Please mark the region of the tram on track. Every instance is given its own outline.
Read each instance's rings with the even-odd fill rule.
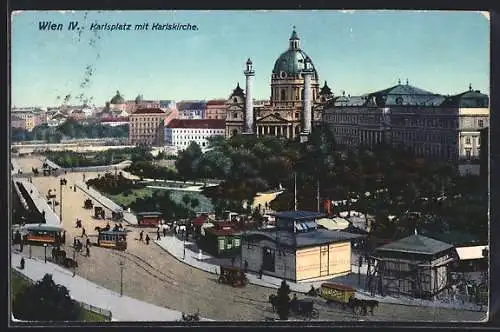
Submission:
[[[25,244],[36,245],[43,245],[45,244],[53,246],[59,246],[64,244],[65,236],[65,232],[63,227],[44,224],[30,224],[19,228],[19,231],[23,237],[23,241]]]
[[[120,250],[126,250],[127,246],[127,231],[119,231],[109,230],[107,231],[103,231],[99,232],[98,236],[97,245],[101,247],[110,248]]]
[[[145,227],[157,227],[160,225],[163,215],[163,213],[159,212],[138,212],[140,213],[136,213],[137,220],[138,222],[138,226]]]

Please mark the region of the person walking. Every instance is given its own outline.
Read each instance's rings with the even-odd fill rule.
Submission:
[[[90,257],[90,249],[88,248],[90,248],[88,244],[86,247],[86,256],[89,257]]]
[[[147,245],[149,245],[149,243],[150,239],[148,234],[147,233],[145,240]]]
[[[142,243],[143,239],[143,231],[141,231],[139,237],[139,241],[141,241]]]
[[[158,228],[157,233],[157,241],[161,240],[160,231]]]
[[[167,230],[164,224],[163,229],[163,235],[165,238],[167,234]]]
[[[89,238],[87,238],[86,242],[86,246],[89,247],[91,246],[91,243]]]
[[[86,236],[86,231],[84,227],[82,227],[82,233],[81,237]]]

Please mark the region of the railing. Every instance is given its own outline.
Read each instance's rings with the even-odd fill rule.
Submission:
[[[87,310],[101,315],[105,317],[106,321],[111,321],[112,319],[112,312],[108,310],[104,309],[82,302],[75,300],[74,300],[80,307]],[[28,282],[32,284],[35,284],[36,282],[27,276],[14,269],[12,269],[12,271],[15,275]]]

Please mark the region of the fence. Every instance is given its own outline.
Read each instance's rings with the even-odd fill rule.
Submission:
[[[80,307],[87,310],[101,315],[105,317],[106,321],[111,321],[112,319],[112,312],[108,310],[97,307],[75,300],[74,300]],[[18,271],[14,269],[11,269],[14,274],[24,280],[32,284],[35,284],[36,282],[27,276]]]

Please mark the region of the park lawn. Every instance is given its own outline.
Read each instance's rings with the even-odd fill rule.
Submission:
[[[30,282],[24,279],[12,271],[11,272],[11,294],[12,302],[14,302],[16,295],[29,286],[30,286]],[[82,308],[82,313],[80,319],[81,321],[90,322],[97,322],[106,321],[106,316],[91,311],[86,309]]]
[[[144,188],[140,189],[136,189],[132,190],[132,194],[130,194],[126,196],[123,195],[123,193],[117,195],[105,194],[105,195],[118,205],[126,207],[133,203],[134,202],[139,198],[151,197],[154,190],[155,189],[147,188]]]

